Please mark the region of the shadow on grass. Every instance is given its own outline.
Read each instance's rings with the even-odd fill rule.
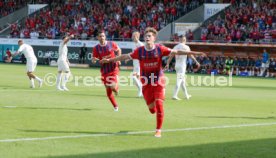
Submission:
[[[95,109],[83,108],[85,109],[70,108],[65,108],[51,107],[13,107],[16,109],[24,109],[39,110],[66,110],[81,111],[90,111]],[[8,108],[10,107],[6,107],[4,106],[1,108]]]
[[[66,131],[50,130],[43,130],[27,129],[29,130],[22,129],[18,129],[18,131],[26,132],[30,133],[28,132],[37,133],[57,133],[61,134],[59,133],[74,134],[86,134],[98,136],[100,135],[105,136],[111,135],[114,136],[148,136],[152,137],[152,135],[147,134],[150,132],[146,133],[136,134],[129,135],[128,133],[134,132],[132,131],[127,131],[111,132],[101,132],[85,131]],[[152,132],[153,134],[153,131]]]
[[[266,90],[276,90],[276,87],[270,86],[271,87],[267,86],[261,86],[255,85],[257,86],[249,85],[233,85],[235,86],[231,86],[230,88],[245,89],[251,89]]]
[[[272,138],[270,139],[250,140],[246,141],[228,142],[221,143],[203,144],[191,146],[183,146],[160,148],[153,148],[132,150],[115,152],[108,152],[85,154],[73,155],[51,156],[47,156],[42,158],[276,158],[276,138]],[[162,143],[162,137],[159,142]]]
[[[257,119],[262,120],[272,120],[276,119],[276,117],[275,116],[263,117],[239,117],[225,116],[197,116],[195,117],[202,118],[216,118],[221,119],[222,118],[229,119],[227,118],[232,119],[256,119],[259,120]]]
[[[99,97],[107,98],[106,94],[104,93],[101,94],[103,95],[97,94],[72,94],[70,95],[84,96]],[[136,96],[125,96],[118,94],[120,95],[114,97],[118,98],[116,97],[121,98],[140,98]]]

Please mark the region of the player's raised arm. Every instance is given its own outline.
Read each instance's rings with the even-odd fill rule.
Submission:
[[[67,36],[63,39],[63,43],[66,44],[70,39],[74,38],[74,35],[73,34],[69,36]]]
[[[102,63],[106,63],[115,62],[119,61],[130,60],[131,58],[129,54],[124,54],[119,56],[118,56],[114,58],[107,59],[103,59],[99,62]]]
[[[181,50],[172,50],[170,55],[201,55],[206,56],[206,54],[202,52],[191,51]]]

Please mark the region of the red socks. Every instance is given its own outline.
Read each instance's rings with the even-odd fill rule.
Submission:
[[[155,105],[157,114],[156,112],[156,118],[157,124],[156,129],[159,130],[162,128],[163,121],[164,115],[163,105],[163,101],[161,100],[155,100]]]
[[[155,106],[153,108],[149,108],[149,110],[151,113],[152,114],[156,113],[156,120],[157,124],[156,129],[159,130],[162,128],[163,121],[164,115],[163,105],[163,101],[161,100],[155,100]]]
[[[110,88],[106,88],[106,93],[114,108],[117,107],[118,107],[115,99],[113,94],[112,93],[112,89]]]

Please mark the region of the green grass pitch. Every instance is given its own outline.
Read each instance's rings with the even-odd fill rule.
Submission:
[[[0,148],[0,158],[123,158],[203,158],[271,158],[276,157],[276,79],[241,78],[233,77],[232,86],[213,87],[203,86],[196,87],[192,86],[187,87],[192,97],[190,101],[185,100],[181,91],[179,95],[183,100],[174,102],[171,98],[176,76],[172,73],[165,74],[171,80],[166,89],[165,116],[162,138],[154,138],[155,116],[149,113],[143,99],[137,97],[136,86],[120,86],[120,94],[116,99],[120,107],[119,112],[114,112],[110,103],[105,94],[105,89],[101,86],[83,86],[83,79],[78,81],[79,86],[74,86],[75,80],[68,83],[69,92],[57,92],[54,87],[44,86],[42,88],[30,89],[28,80],[25,74],[25,65],[0,64]],[[71,68],[73,75],[86,76],[96,76],[100,74],[99,69],[83,69]],[[35,73],[41,77],[49,73],[56,73],[57,67],[38,66]],[[130,71],[121,71],[120,76],[129,75]],[[188,81],[190,84],[192,75],[188,75]],[[194,77],[207,77],[197,75]]]

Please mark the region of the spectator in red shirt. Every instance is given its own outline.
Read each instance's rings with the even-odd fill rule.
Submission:
[[[8,47],[6,50],[6,55],[4,60],[6,63],[10,63],[12,60],[12,55]]]

